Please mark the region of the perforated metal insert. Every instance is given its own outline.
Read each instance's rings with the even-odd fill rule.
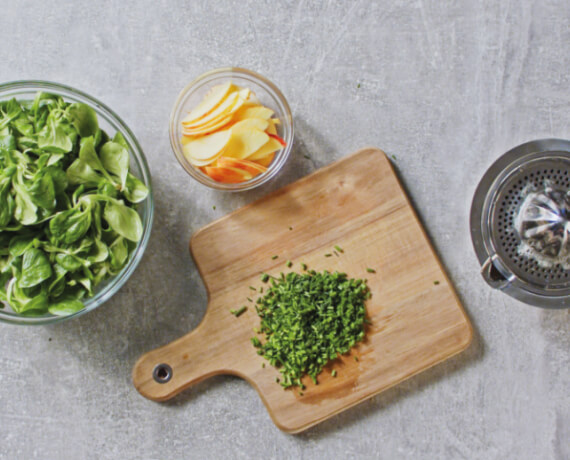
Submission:
[[[559,157],[552,159],[545,159],[524,165],[511,175],[497,192],[492,213],[492,219],[491,238],[497,253],[512,272],[522,281],[540,289],[557,290],[568,289],[570,285],[570,270],[566,269],[560,264],[546,266],[520,252],[521,241],[515,228],[515,219],[524,198],[529,191],[543,190],[548,186],[563,189],[570,189],[570,161]]]

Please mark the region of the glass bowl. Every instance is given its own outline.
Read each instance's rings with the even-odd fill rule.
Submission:
[[[148,243],[152,225],[154,206],[149,168],[141,148],[133,133],[121,119],[109,107],[92,97],[76,89],[56,83],[41,81],[15,81],[7,83],[0,84],[0,100],[15,98],[19,100],[33,100],[37,92],[41,91],[59,95],[67,102],[78,102],[86,104],[93,108],[97,114],[100,127],[112,137],[116,132],[120,132],[130,146],[130,158],[131,172],[141,180],[149,190],[148,197],[142,202],[138,204],[137,210],[140,214],[143,227],[143,234],[125,267],[115,276],[99,284],[95,290],[94,296],[84,299],[85,309],[66,316],[57,316],[49,314],[38,316],[25,316],[14,312],[7,306],[0,310],[0,321],[11,323],[27,325],[41,325],[58,322],[82,315],[98,307],[111,298],[131,276],[141,259]]]
[[[270,81],[258,73],[243,68],[229,67],[214,70],[204,73],[189,84],[182,90],[176,101],[170,117],[170,140],[172,148],[178,161],[188,174],[201,183],[214,189],[226,191],[243,191],[252,189],[265,183],[275,176],[282,168],[290,154],[292,147],[294,135],[294,129],[291,111],[286,99],[278,88]],[[281,120],[280,124],[276,126],[278,135],[286,141],[286,146],[278,152],[266,172],[240,183],[225,183],[217,182],[196,168],[185,158],[181,141],[182,135],[182,120],[192,108],[197,105],[212,86],[230,81],[239,86],[247,87],[255,93],[262,104],[275,111],[275,116]]]

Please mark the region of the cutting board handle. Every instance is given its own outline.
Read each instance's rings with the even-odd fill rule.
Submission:
[[[137,390],[145,397],[157,401],[163,401],[169,399],[190,386],[216,374],[233,373],[240,373],[232,369],[232,363],[228,362],[227,351],[231,338],[228,336],[226,341],[221,340],[218,332],[215,347],[210,340],[215,329],[207,323],[207,314],[205,319],[195,330],[167,345],[144,354],[136,363],[133,370],[133,382]]]

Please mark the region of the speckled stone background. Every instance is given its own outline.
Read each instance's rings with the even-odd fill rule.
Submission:
[[[132,278],[112,300],[92,313],[67,323],[35,329],[0,324],[0,457],[4,459],[365,458],[398,459],[570,459],[570,312],[547,311],[527,306],[487,287],[481,278],[469,236],[468,213],[475,186],[487,167],[502,153],[527,140],[545,137],[570,138],[570,3],[566,0],[506,1],[185,1],[5,1],[0,2],[0,80],[47,79],[77,87],[109,104],[129,124],[143,146],[152,169],[156,207],[154,229],[145,257]],[[395,157],[395,165],[476,329],[476,340],[466,352],[302,434],[292,437],[275,428],[253,388],[236,377],[217,377],[199,384],[171,402],[159,404],[143,399],[131,385],[131,369],[139,354],[167,343],[195,327],[204,315],[206,294],[186,247],[191,234],[205,224],[363,146],[376,145]],[[282,90],[293,108],[297,133],[292,156],[281,176],[256,191],[234,195],[212,192],[192,181],[176,162],[168,142],[168,116],[178,92],[192,79],[208,69],[230,65],[248,67],[270,77]]]

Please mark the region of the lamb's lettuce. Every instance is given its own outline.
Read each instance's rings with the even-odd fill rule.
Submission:
[[[93,294],[97,285],[120,271],[128,261],[130,253],[142,236],[142,222],[134,207],[148,197],[148,188],[130,171],[129,158],[130,145],[119,132],[112,139],[100,128],[95,111],[83,103],[68,104],[58,95],[40,92],[33,101],[18,101],[14,99],[0,102],[0,301],[8,303],[13,310],[23,315],[68,315],[84,308],[83,300]]]

